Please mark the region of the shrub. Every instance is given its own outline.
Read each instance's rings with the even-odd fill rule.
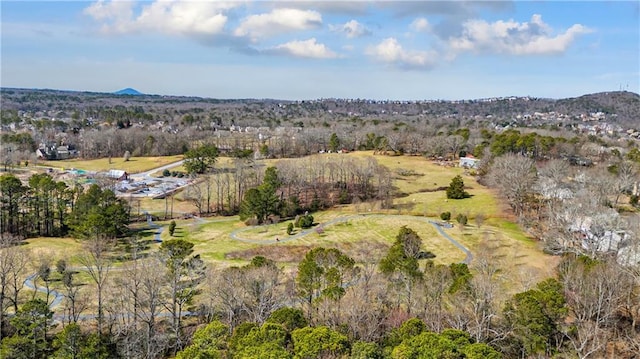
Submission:
[[[294,224],[290,222],[287,227],[287,234],[290,235],[293,233],[294,229]]]
[[[448,212],[443,212],[440,214],[440,218],[444,221],[449,221],[451,218],[451,213],[447,211]]]
[[[313,222],[314,220],[313,216],[309,214],[306,214],[301,216],[297,216],[295,224],[296,227],[303,228],[309,228],[313,226]]]
[[[173,236],[176,228],[176,222],[173,220],[172,220],[169,225],[169,232],[170,236]]]
[[[255,218],[250,218],[245,221],[245,224],[249,226],[255,226],[259,224],[259,223],[258,219],[254,217]]]
[[[468,221],[468,220],[467,216],[462,214],[458,214],[456,218],[456,220],[459,224],[464,225],[466,225]]]
[[[342,190],[340,193],[338,200],[339,203],[342,204],[349,204],[351,201],[351,197],[348,191],[346,190]]]
[[[630,204],[635,207],[637,207],[640,201],[640,196],[636,195],[632,195],[630,198]]]
[[[56,262],[56,271],[57,269],[58,273],[63,274],[67,269],[67,264],[65,260],[63,259],[61,259]]]
[[[162,173],[163,177],[169,177],[171,175],[171,171],[167,170],[169,169],[164,169]]]

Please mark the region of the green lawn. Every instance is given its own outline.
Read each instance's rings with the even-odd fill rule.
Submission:
[[[435,262],[445,264],[462,261],[465,255],[435,230],[425,219],[437,219],[441,212],[450,211],[453,219],[459,213],[469,215],[469,223],[463,230],[457,226],[445,231],[473,252],[488,243],[493,249],[494,259],[502,268],[501,277],[506,285],[544,278],[549,275],[557,258],[543,254],[537,243],[528,238],[516,224],[507,220],[508,214],[502,212],[499,201],[491,190],[478,184],[473,177],[465,175],[460,168],[438,166],[422,157],[375,155],[375,159],[390,169],[394,177],[394,185],[404,196],[394,199],[394,208],[382,210],[378,204],[365,203],[339,206],[327,211],[313,213],[316,223],[323,224],[340,217],[355,216],[346,221],[322,226],[324,233],[313,232],[301,238],[289,241],[286,231],[288,222],[248,229],[237,217],[213,217],[202,220],[178,220],[174,238],[182,238],[194,243],[195,253],[211,264],[225,266],[244,263],[255,255],[262,255],[277,261],[288,267],[295,266],[312,247],[336,247],[360,262],[378,261],[388,250],[401,226],[405,225],[416,231],[423,240],[423,249],[436,254]],[[56,258],[66,258],[73,266],[78,262],[73,258],[82,251],[81,242],[68,238],[36,238],[28,241],[28,247]],[[444,191],[435,189],[448,186],[452,178],[460,173],[472,198],[457,200],[447,200]],[[140,199],[139,207],[163,218],[166,206],[170,212],[171,201]],[[94,170],[105,164],[106,160],[90,161],[65,161],[66,166]],[[174,214],[197,212],[192,204],[177,197],[173,202]],[[133,159],[147,164],[140,171],[180,159],[163,157],[162,159]],[[266,242],[247,243],[231,239],[230,234],[236,230],[241,230],[240,237]],[[139,233],[142,239],[152,240],[155,230],[145,230]],[[357,152],[335,156],[371,157],[371,152]],[[479,213],[487,218],[479,229],[473,219]],[[171,239],[166,227],[170,221],[163,221],[162,240]],[[232,166],[232,159],[221,158],[218,166]],[[405,170],[413,170],[415,175],[400,175]],[[157,250],[159,244],[151,243],[149,251]],[[265,167],[274,164],[274,159],[262,163]],[[137,200],[133,200],[134,212],[138,206]],[[114,164],[122,163],[122,159],[114,159]],[[420,216],[413,219],[407,215]],[[86,280],[82,274],[79,279]]]
[[[123,170],[129,173],[135,173],[147,171],[159,167],[175,162],[179,161],[184,158],[181,154],[174,156],[150,157],[133,157],[128,161],[124,161],[123,157],[113,157],[110,164],[108,158],[104,158],[91,160],[86,160],[76,159],[56,161],[43,161],[39,163],[45,166],[48,166],[67,169],[75,168],[90,171],[107,171],[111,169]]]
[[[52,258],[54,266],[57,260],[62,259],[66,260],[69,265],[78,265],[76,257],[84,251],[82,244],[82,241],[71,238],[38,237],[26,240],[24,245],[26,249],[30,250],[32,254],[36,257],[40,256]]]

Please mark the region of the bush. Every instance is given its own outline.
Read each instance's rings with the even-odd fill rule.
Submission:
[[[445,221],[449,221],[451,218],[451,213],[447,211],[448,212],[442,212],[440,215],[441,220]]]
[[[468,220],[467,216],[462,214],[458,214],[456,218],[456,220],[459,224],[464,225],[466,225],[468,221]]]
[[[56,262],[56,271],[57,269],[58,273],[63,274],[67,269],[67,264],[65,260],[63,259],[61,259]]]
[[[632,195],[630,198],[630,204],[635,207],[637,207],[640,201],[640,196],[636,195]]]
[[[244,223],[248,226],[256,226],[260,224],[257,218],[248,218]]]
[[[303,229],[312,227],[314,219],[312,215],[308,214],[306,214],[301,216],[297,216],[295,224],[296,227],[303,228]]]
[[[172,220],[169,225],[169,232],[170,236],[173,236],[176,228],[176,222],[173,220]]]
[[[349,204],[351,201],[351,197],[348,191],[346,190],[342,190],[340,193],[338,200],[339,204]]]
[[[163,177],[167,177],[171,176],[171,171],[167,170],[169,169],[164,169],[162,173]]]
[[[290,222],[287,227],[287,234],[290,235],[293,233],[294,229],[294,224]]]

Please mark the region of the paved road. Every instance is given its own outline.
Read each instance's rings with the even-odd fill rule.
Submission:
[[[458,248],[465,253],[466,256],[462,263],[469,265],[473,259],[473,256],[471,252],[465,247],[457,241],[451,237],[445,232],[444,231],[442,226],[438,223],[433,221],[429,221],[438,231],[439,233],[447,239]]]
[[[39,292],[43,293],[47,293],[47,289],[45,287],[35,286],[34,280],[37,276],[37,274],[33,274],[28,276],[24,282],[24,285],[28,288],[33,289]],[[54,299],[50,305],[50,309],[51,308],[55,307],[61,304],[62,300],[64,299],[64,295],[55,290],[51,289],[49,291],[49,295],[54,297]]]
[[[158,179],[154,177],[152,177],[152,174],[159,172],[182,165],[184,163],[184,159],[179,161],[175,162],[159,167],[153,169],[145,172],[136,173],[131,175],[133,177],[144,177],[147,179]]]
[[[230,234],[231,238],[242,242],[254,244],[274,244],[280,242],[286,242],[299,239],[315,231],[317,227],[325,227],[349,221],[350,220],[356,220],[366,218],[383,218],[390,217],[424,221],[432,224],[441,235],[464,253],[466,257],[461,263],[470,264],[473,258],[472,253],[465,247],[446,233],[440,224],[424,217],[404,215],[361,214],[360,214],[358,215],[351,215],[339,217],[323,223],[321,223],[315,228],[304,230],[293,235],[271,240],[261,240],[244,237],[240,234],[244,232],[252,230],[262,226],[253,226],[237,229]]]
[[[443,228],[439,223],[424,217],[401,215],[363,214],[338,217],[326,222],[319,224],[319,227],[325,227],[346,222],[350,220],[357,220],[367,218],[386,218],[390,217],[424,221],[429,223],[434,226],[439,233],[464,253],[466,258],[461,263],[470,264],[473,259],[472,253],[465,247],[446,233]],[[299,232],[294,235],[284,237],[278,241],[274,240],[260,240],[243,237],[239,234],[259,227],[261,226],[252,226],[235,230],[230,235],[231,238],[242,242],[256,244],[274,244],[278,242],[286,242],[299,239],[315,231],[317,227],[309,229]],[[161,235],[163,231],[164,227],[153,222],[152,217],[147,211],[142,212],[147,216],[147,222],[150,228],[156,229],[154,236],[154,242],[162,242]],[[34,280],[37,274],[33,274],[28,276],[24,283],[27,287],[43,293],[47,292],[46,287],[35,286]],[[52,308],[59,306],[64,298],[64,294],[58,292],[54,290],[49,290],[49,293],[54,299],[50,306]],[[225,221],[228,219],[206,220],[199,217],[195,217],[196,223],[201,224],[220,221]],[[94,318],[94,315],[85,315],[84,319]],[[184,315],[193,315],[188,312]]]

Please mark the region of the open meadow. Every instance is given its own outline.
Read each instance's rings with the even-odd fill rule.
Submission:
[[[373,155],[370,151],[346,154],[326,154],[332,156],[351,156],[362,159],[370,156],[391,170],[395,191],[401,195],[394,199],[392,208],[383,210],[378,202],[343,205],[321,212],[313,213],[316,225],[307,231],[296,229],[290,236],[285,232],[289,221],[250,228],[236,217],[210,217],[183,219],[185,213],[197,212],[193,204],[179,194],[171,199],[128,199],[134,213],[147,211],[157,216],[162,227],[160,237],[163,241],[171,238],[166,228],[169,223],[164,214],[170,215],[172,208],[177,225],[173,238],[183,238],[193,243],[195,252],[209,264],[218,267],[246,264],[253,256],[261,255],[279,262],[289,270],[294,269],[307,251],[318,246],[337,248],[361,263],[374,263],[383,257],[403,225],[415,230],[422,239],[423,250],[435,253],[434,262],[442,265],[465,260],[465,254],[438,231],[431,221],[440,221],[439,214],[445,211],[451,211],[453,228],[442,229],[452,238],[476,255],[490,255],[489,259],[500,267],[501,280],[510,293],[519,291],[550,275],[558,259],[543,253],[536,242],[523,233],[501,206],[493,191],[481,185],[461,168],[439,165],[422,157]],[[34,238],[25,245],[38,253],[47,253],[53,260],[64,259],[74,266],[80,265],[76,257],[83,252],[81,241],[65,238]],[[448,186],[452,178],[461,174],[471,198],[448,201],[443,187]],[[155,229],[144,230],[146,222],[132,225],[139,229],[138,236],[149,244],[145,249],[149,252],[157,250],[158,244],[153,241]],[[142,170],[176,161],[177,157],[159,159],[136,159],[147,164],[138,168]],[[469,223],[462,228],[453,220],[458,213],[469,216]],[[219,166],[233,166],[230,159],[220,158]],[[87,168],[99,169],[101,161],[94,161]],[[68,165],[82,167],[81,161],[67,161]],[[261,162],[266,167],[277,161]]]
[[[88,171],[95,171],[99,172],[113,169],[118,170],[123,170],[131,174],[148,171],[165,165],[179,161],[183,159],[182,155],[175,156],[153,157],[131,157],[128,162],[121,157],[112,157],[111,161],[107,158],[96,159],[92,160],[73,159],[54,161],[39,161],[38,164],[46,166],[64,169],[69,169],[73,168]]]

